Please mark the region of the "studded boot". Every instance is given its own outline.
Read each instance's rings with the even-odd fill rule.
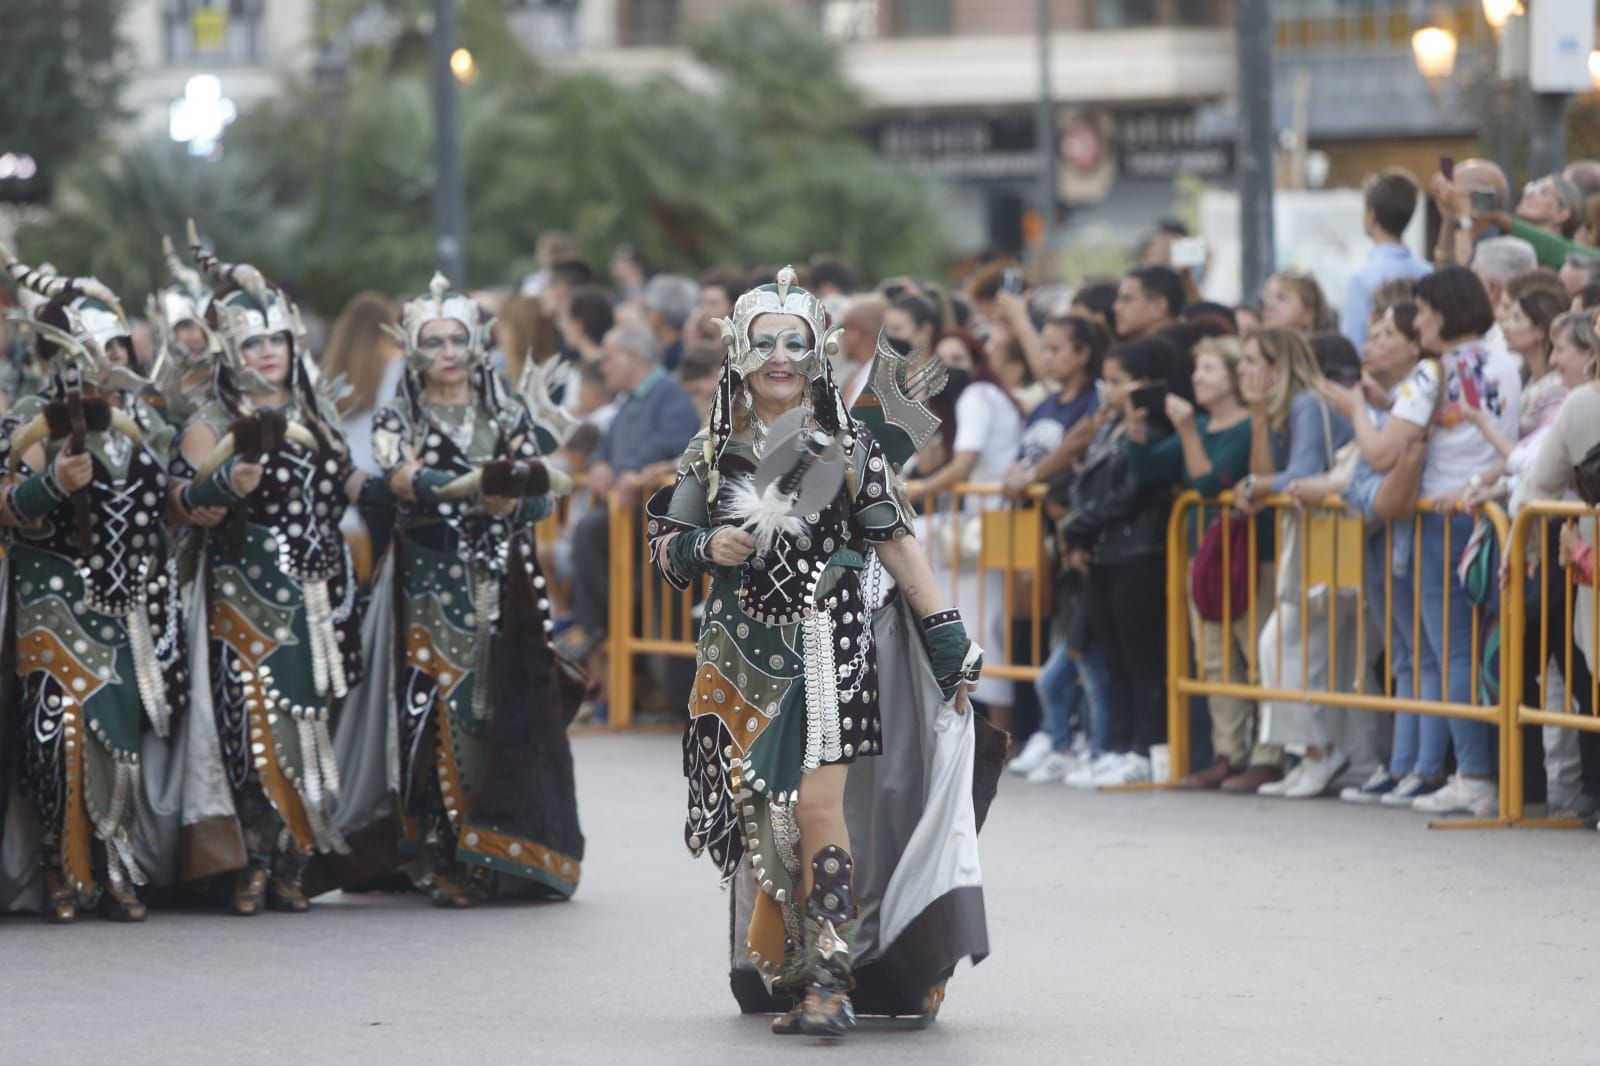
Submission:
[[[143,922],[147,915],[147,908],[139,898],[133,886],[123,879],[112,879],[105,885],[100,902],[100,914],[108,920],[119,922]]]
[[[304,913],[309,910],[310,904],[302,889],[302,879],[309,855],[291,843],[275,856],[268,888],[268,904],[272,910],[283,913]]]
[[[857,911],[852,885],[853,862],[848,852],[834,845],[820,850],[812,861],[813,887],[806,904],[805,934],[807,955],[812,961],[806,994],[800,1006],[797,1031],[806,1035],[834,1038],[841,1037],[855,1025],[855,1015],[849,995],[852,986],[851,939],[854,933]]]

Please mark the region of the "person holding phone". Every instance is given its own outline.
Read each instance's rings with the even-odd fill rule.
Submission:
[[[1425,349],[1441,358],[1441,393],[1421,478],[1420,496],[1443,509],[1461,501],[1499,460],[1498,450],[1466,414],[1470,408],[1485,408],[1502,436],[1517,437],[1521,399],[1521,378],[1514,358],[1485,344],[1484,335],[1495,323],[1487,291],[1472,272],[1462,267],[1446,267],[1417,282],[1417,329]],[[1416,653],[1422,700],[1471,701],[1474,649],[1471,600],[1455,574],[1470,537],[1474,519],[1468,514],[1434,512],[1421,516],[1421,640]],[[1430,814],[1467,813],[1490,815],[1499,808],[1495,778],[1497,752],[1494,726],[1451,718],[1450,726],[1458,771],[1442,789],[1417,799],[1413,809]]]
[[[1067,783],[1103,786],[1150,781],[1149,748],[1166,740],[1166,614],[1165,543],[1173,486],[1140,480],[1131,462],[1129,427],[1149,425],[1148,409],[1134,406],[1133,393],[1153,380],[1166,379],[1169,391],[1192,405],[1193,397],[1183,355],[1164,339],[1154,338],[1117,344],[1106,355],[1103,368],[1107,416],[1090,446],[1071,492],[1071,514],[1062,529],[1072,565],[1088,575],[1090,641],[1104,652],[1112,697],[1105,753]],[[1150,426],[1147,439],[1157,442],[1167,431]]]
[[[1131,465],[1142,480],[1194,490],[1209,499],[1233,488],[1249,472],[1251,437],[1249,413],[1240,391],[1239,366],[1243,354],[1236,337],[1204,338],[1196,347],[1192,381],[1195,403],[1171,393],[1164,398],[1165,413],[1176,432],[1154,442],[1143,420],[1136,418],[1129,425]],[[1215,763],[1188,775],[1179,784],[1184,789],[1217,789],[1227,779],[1249,772],[1258,785],[1282,777],[1282,748],[1256,743],[1256,704],[1236,697],[1212,696],[1208,700]],[[1255,638],[1248,610],[1231,614],[1228,625],[1203,618],[1191,581],[1190,622],[1203,676],[1209,682],[1243,681],[1248,677],[1247,648]],[[1221,517],[1222,507],[1209,507],[1192,514],[1187,534],[1191,559],[1197,556],[1202,537]],[[1271,590],[1270,532],[1258,534],[1259,568],[1255,586],[1259,597]],[[1257,618],[1264,618],[1271,606],[1261,607]],[[1234,515],[1233,523],[1249,521]]]

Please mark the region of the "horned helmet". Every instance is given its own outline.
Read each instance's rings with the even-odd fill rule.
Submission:
[[[244,352],[248,342],[286,332],[291,340],[289,389],[298,392],[307,375],[303,360],[309,355],[306,331],[297,306],[279,286],[270,283],[256,267],[247,263],[226,263],[201,242],[193,219],[187,222],[187,236],[191,254],[213,290],[204,312],[204,323],[216,337],[218,352],[235,385],[252,394],[271,390],[269,386],[245,363]]]
[[[96,278],[59,275],[48,267],[32,268],[16,259],[9,249],[0,244],[0,259],[18,288],[26,312],[15,319],[36,337],[36,352],[41,361],[57,372],[73,373],[84,382],[106,391],[142,389],[149,382],[131,366],[114,364],[109,351],[114,341],[121,344],[132,360],[132,327],[116,295]]]

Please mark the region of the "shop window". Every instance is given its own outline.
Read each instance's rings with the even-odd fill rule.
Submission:
[[[162,0],[164,51],[167,63],[172,65],[209,64],[253,64],[264,59],[264,0]]]
[[[952,0],[894,0],[894,26],[897,34],[903,36],[922,36],[948,34],[952,28]]]
[[[823,29],[829,38],[839,41],[850,41],[876,37],[879,20],[879,0],[820,0],[820,12]]]
[[[621,12],[622,21],[621,32],[622,42],[628,46],[661,46],[673,43],[677,35],[680,22],[680,0],[624,0]]]
[[[1095,0],[1094,7],[1095,25],[1099,28],[1108,28],[1150,26],[1157,24],[1160,4],[1157,0]]]

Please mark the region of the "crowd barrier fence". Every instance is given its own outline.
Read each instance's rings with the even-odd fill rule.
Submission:
[[[1574,820],[1525,818],[1524,726],[1540,726],[1600,733],[1600,672],[1593,668],[1600,659],[1600,597],[1594,588],[1579,588],[1572,570],[1551,557],[1559,551],[1560,528],[1571,523],[1579,539],[1600,555],[1600,509],[1575,502],[1543,501],[1526,505],[1518,515],[1509,540],[1510,558],[1522,560],[1526,573],[1508,573],[1508,608],[1502,646],[1508,670],[1517,683],[1506,690],[1508,719],[1515,727],[1507,731],[1508,819],[1523,824],[1561,826],[1582,824]],[[1537,705],[1529,705],[1525,683],[1527,655],[1536,647],[1539,667],[1535,689]],[[1554,595],[1556,611],[1539,609],[1535,627],[1529,626],[1530,590],[1539,590],[1538,608],[1544,607],[1543,596]]]
[[[1271,570],[1260,566],[1260,522],[1233,509],[1231,492],[1207,499],[1188,491],[1174,501],[1168,528],[1168,779],[1155,785],[1176,785],[1192,768],[1192,696],[1220,697],[1462,718],[1497,726],[1500,814],[1495,820],[1451,821],[1451,827],[1491,824],[1576,825],[1576,821],[1526,818],[1525,726],[1600,731],[1600,596],[1580,586],[1554,556],[1561,524],[1575,523],[1580,537],[1600,559],[1600,509],[1571,501],[1528,504],[1513,525],[1494,503],[1465,512],[1489,524],[1497,559],[1523,560],[1527,571],[1496,582],[1486,602],[1473,604],[1470,699],[1422,699],[1420,670],[1412,668],[1410,692],[1397,692],[1387,654],[1380,662],[1381,691],[1371,691],[1376,652],[1393,647],[1397,625],[1413,650],[1421,644],[1422,515],[1440,512],[1424,501],[1414,517],[1390,522],[1377,534],[1337,498],[1311,508],[1277,495],[1258,505],[1273,531]],[[1020,500],[1007,499],[998,485],[963,483],[944,493],[918,498],[917,533],[949,601],[960,606],[974,635],[986,648],[985,677],[1032,683],[1047,657],[1056,560],[1044,489],[1036,485]],[[643,531],[643,502],[667,477],[626,503],[615,489],[608,494],[612,574],[635,577],[611,582],[609,660],[611,730],[632,728],[637,660],[649,656],[694,658],[703,584],[679,593],[653,572]],[[1277,617],[1275,678],[1284,678],[1281,595],[1262,597],[1261,580],[1276,582],[1291,539],[1300,545],[1288,604],[1303,621],[1323,612],[1325,669],[1312,670],[1311,640],[1293,640],[1299,685],[1266,685],[1257,641],[1247,643],[1243,676],[1235,676],[1232,655],[1221,655],[1221,677],[1205,678],[1205,630],[1196,626],[1190,581],[1196,546],[1212,521],[1220,523],[1222,634],[1232,626],[1233,524],[1245,523],[1247,632],[1259,634]],[[595,506],[582,480],[535,529],[541,556],[555,551],[577,506]],[[1485,646],[1495,619],[1501,635],[1495,693],[1489,693],[1482,668]],[[1405,573],[1394,572],[1396,533],[1410,530],[1413,563]],[[570,586],[548,562],[545,568],[559,612],[570,602]],[[1542,664],[1532,705],[1522,678],[1534,648]],[[1560,611],[1540,609],[1531,629],[1528,612],[1540,605],[1530,588],[1560,597]],[[1409,582],[1411,611],[1396,617],[1395,581]],[[1441,694],[1450,693],[1448,627],[1441,650]],[[364,532],[350,537],[359,566],[371,552]],[[1354,643],[1354,657],[1341,676],[1340,639]],[[1460,590],[1445,574],[1443,610]],[[1452,529],[1445,524],[1445,567],[1450,566]],[[1311,685],[1313,673],[1328,683]]]
[[[1518,809],[1511,794],[1521,784],[1512,767],[1512,702],[1521,684],[1512,685],[1514,659],[1503,653],[1489,675],[1497,682],[1492,692],[1483,674],[1483,651],[1494,620],[1513,618],[1510,592],[1491,571],[1484,603],[1473,602],[1469,698],[1451,701],[1449,627],[1444,625],[1440,656],[1440,699],[1422,698],[1423,671],[1415,666],[1422,641],[1423,583],[1422,543],[1425,514],[1443,513],[1424,500],[1415,516],[1387,523],[1370,544],[1366,522],[1335,497],[1305,508],[1288,496],[1272,496],[1258,505],[1273,535],[1272,577],[1265,576],[1258,551],[1262,523],[1233,510],[1231,492],[1208,500],[1191,491],[1176,498],[1168,527],[1168,693],[1169,785],[1176,785],[1192,768],[1191,697],[1232,697],[1257,702],[1258,719],[1268,703],[1303,704],[1388,713],[1410,713],[1467,719],[1498,727],[1499,813],[1495,818],[1451,821],[1453,828],[1507,823]],[[1221,633],[1228,633],[1234,620],[1232,585],[1233,523],[1245,522],[1247,633],[1263,636],[1276,625],[1274,669],[1264,672],[1259,638],[1246,640],[1244,677],[1236,676],[1231,654],[1221,655],[1221,677],[1205,678],[1205,629],[1191,623],[1191,572],[1198,544],[1211,521],[1220,522]],[[1410,692],[1398,692],[1387,661],[1398,625],[1404,626],[1413,650]],[[1499,561],[1510,541],[1510,525],[1502,509],[1491,503],[1468,511],[1449,509],[1487,523]],[[1451,597],[1462,595],[1451,572],[1454,534],[1449,521],[1443,523],[1442,616],[1449,617]],[[1404,573],[1394,572],[1395,540],[1401,530],[1411,533],[1411,564]],[[1405,617],[1395,617],[1395,582],[1409,582],[1412,607]],[[1377,691],[1373,691],[1373,638],[1386,653]],[[1282,638],[1286,616],[1296,617],[1298,637]],[[1353,642],[1354,655],[1341,662],[1340,640]],[[1285,653],[1297,683],[1268,684],[1285,679]],[[1271,596],[1263,602],[1259,582],[1272,579]],[[1287,570],[1299,580],[1276,581]],[[1374,591],[1380,592],[1382,604],[1373,610]],[[1314,624],[1321,633],[1308,640]],[[1314,662],[1312,645],[1321,645]]]
[[[1035,681],[1048,650],[1048,631],[1054,572],[1042,486],[1015,502],[1005,500],[998,485],[962,483],[935,498],[924,496],[917,528],[935,574],[951,602],[959,604],[975,636],[994,631],[999,639],[987,650],[985,676],[1019,682]],[[681,592],[670,587],[651,567],[643,529],[642,502],[659,485],[649,485],[639,500],[626,503],[615,490],[608,497],[610,537],[609,724],[614,731],[630,728],[634,723],[635,671],[638,659],[648,656],[694,658],[698,626],[697,606],[705,594],[705,582]]]

